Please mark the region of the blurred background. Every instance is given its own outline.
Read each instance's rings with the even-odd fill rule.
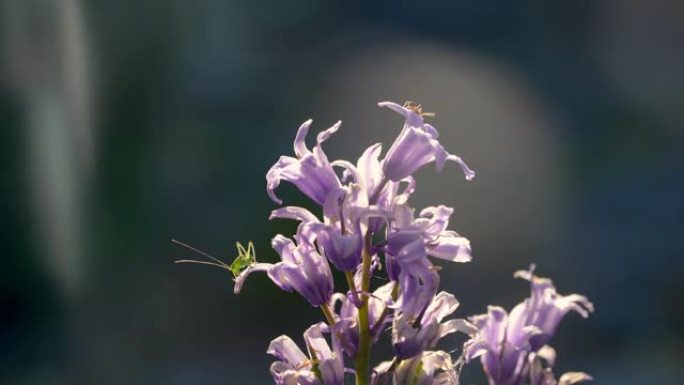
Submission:
[[[416,101],[437,114],[433,120],[448,151],[461,155],[478,174],[473,182],[465,182],[459,169],[450,165],[439,175],[429,166],[417,174],[419,186],[412,202],[417,208],[440,203],[456,208],[451,227],[472,240],[474,259],[471,264],[443,265],[442,288],[454,292],[461,302],[458,317],[484,312],[488,303],[511,307],[528,295],[529,286],[512,278],[512,272],[535,262],[539,275],[553,277],[560,293],[585,293],[598,309],[587,321],[573,314],[565,319],[553,343],[559,352],[557,373],[576,369],[594,374],[597,384],[679,384],[684,374],[684,203],[684,99],[682,2],[675,0],[446,1],[386,2],[295,0],[290,1],[144,0],[2,0],[0,11],[0,143],[2,147],[2,264],[0,268],[0,384],[269,384],[267,342],[284,333],[301,342],[301,332],[321,315],[294,294],[282,293],[264,276],[253,275],[240,296],[234,296],[229,272],[197,265],[174,265],[173,260],[201,257],[171,243],[173,237],[230,262],[235,255],[234,241],[255,241],[259,261],[276,261],[268,240],[277,233],[292,234],[294,226],[286,221],[267,221],[274,206],[265,193],[265,173],[281,154],[290,154],[294,133],[301,122],[313,117],[315,133],[342,118],[343,128],[324,146],[331,158],[355,158],[372,142],[391,143],[403,124],[395,113],[375,107],[380,100]],[[294,188],[283,185],[278,193],[292,204],[307,204]],[[485,384],[475,363],[464,371],[464,384]],[[454,348],[462,341],[455,338],[445,348]]]

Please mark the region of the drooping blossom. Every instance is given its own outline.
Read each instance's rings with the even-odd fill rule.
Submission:
[[[369,203],[389,214],[393,209],[394,205],[406,202],[415,189],[415,181],[413,177],[409,176],[399,181],[391,181],[384,175],[379,157],[383,148],[380,143],[376,143],[365,150],[355,165],[348,161],[344,160],[337,160],[331,163],[335,166],[344,168],[343,179],[351,179],[353,183],[358,185],[366,196]],[[377,233],[385,223],[381,218],[371,219],[368,230],[372,233]]]
[[[412,358],[397,362],[397,360],[384,362],[374,368],[372,378],[371,385],[386,385],[390,384],[401,385],[407,384],[426,385],[459,385],[459,373],[455,370],[456,366],[449,353],[442,351],[424,351]]]
[[[398,280],[403,265],[404,270],[415,276],[428,277],[426,269],[432,269],[432,264],[426,261],[427,255],[454,262],[467,262],[472,260],[470,242],[453,231],[446,230],[453,209],[445,206],[429,207],[421,211],[419,218],[414,218],[413,209],[405,204],[398,204],[393,208],[391,220],[391,231],[387,238],[387,244],[385,248],[385,260],[389,277],[393,280]],[[422,275],[417,273],[422,271]]]
[[[318,306],[328,303],[333,293],[333,282],[330,268],[325,258],[319,254],[313,243],[315,235],[306,231],[306,227],[300,225],[294,241],[279,234],[272,239],[272,247],[281,256],[282,261],[275,264],[259,263],[251,265],[236,278],[234,289],[235,293],[239,293],[245,280],[251,272],[265,271],[273,282],[283,290],[288,291],[295,291],[301,295],[313,306]]]
[[[395,234],[403,232],[414,233],[419,233],[422,237],[426,254],[441,259],[453,262],[468,262],[472,259],[470,242],[465,238],[454,231],[447,230],[450,218],[454,209],[443,205],[427,207],[420,212],[418,218],[414,218],[414,210],[406,204],[395,205],[392,214],[392,224]]]
[[[364,245],[363,238],[366,233],[369,221],[374,217],[383,217],[387,216],[384,211],[368,204],[367,198],[359,185],[355,184],[336,188],[330,191],[323,205],[323,223],[309,211],[303,208],[289,206],[274,210],[271,214],[271,218],[285,218],[301,221],[301,225],[307,233],[314,234],[316,241],[321,253],[325,255],[338,270],[345,271],[354,271],[359,265],[361,261],[361,253]]]
[[[300,126],[294,141],[294,150],[296,157],[286,156],[281,156],[266,174],[267,184],[267,191],[272,200],[279,204],[283,202],[275,195],[275,190],[282,180],[292,183],[304,194],[319,204],[323,204],[329,192],[340,186],[340,182],[321,146],[323,142],[339,129],[341,121],[326,130],[319,133],[317,137],[317,143],[312,152],[306,145],[305,139],[311,124],[313,120],[308,120]]]
[[[388,235],[386,250],[386,269],[390,280],[399,282],[400,290],[395,306],[409,319],[415,319],[429,304],[436,292],[439,282],[439,276],[435,268],[427,258],[423,237],[419,232],[399,232]]]
[[[394,207],[391,220],[391,231],[388,235],[386,245],[384,249],[386,266],[389,278],[400,282],[401,294],[398,302],[404,313],[409,317],[417,315],[425,308],[436,292],[438,281],[438,276],[432,263],[427,259],[428,255],[455,262],[467,262],[471,260],[471,250],[469,241],[455,232],[446,229],[453,209],[445,206],[429,207],[421,211],[419,218],[414,218],[413,210],[405,204],[399,204]]]
[[[383,172],[392,181],[399,181],[411,175],[422,166],[431,162],[435,161],[437,171],[441,171],[446,161],[454,161],[461,167],[467,179],[472,180],[476,173],[470,169],[460,157],[448,153],[438,141],[439,134],[433,126],[424,122],[420,109],[409,105],[405,107],[392,102],[382,102],[377,104],[382,107],[387,107],[397,112],[405,117],[404,126],[400,134],[388,151],[383,162]]]
[[[528,358],[529,366],[529,381],[530,385],[570,385],[581,382],[594,380],[591,376],[582,372],[570,372],[564,373],[557,381],[552,369],[555,364],[556,356],[555,350],[549,346],[546,345],[534,353],[530,353]]]
[[[335,343],[332,350],[322,334],[328,327],[324,324],[320,323],[312,326],[304,333],[304,337],[309,355],[305,355],[290,337],[283,335],[273,340],[266,353],[275,356],[278,360],[271,365],[270,370],[276,385],[344,385],[344,377],[345,369],[342,355],[340,350],[335,348]]]
[[[530,354],[537,354],[545,348],[546,344],[552,337],[561,319],[571,310],[586,318],[593,309],[593,305],[583,296],[575,294],[564,296],[557,294],[551,279],[537,277],[532,274],[534,266],[528,271],[517,271],[514,276],[529,280],[531,284],[531,296],[513,309],[509,314],[502,308],[495,306],[489,306],[488,313],[470,318],[472,322],[478,330],[472,339],[465,344],[466,357],[468,361],[480,356],[482,365],[489,379],[490,385],[519,385],[530,378]]]
[[[348,356],[353,357],[356,355],[359,341],[358,316],[357,302],[354,300],[357,294],[353,293],[344,294],[338,293],[333,296],[331,303],[331,309],[340,309],[334,313],[335,323],[333,329],[338,337],[342,340],[341,344]],[[394,285],[392,282],[381,286],[368,296],[368,304],[369,320],[372,341],[376,342],[379,338],[385,327],[391,320],[391,311],[389,311],[392,303],[391,298]]]
[[[468,334],[474,332],[474,327],[462,319],[454,319],[443,322],[444,318],[453,313],[459,307],[459,302],[452,294],[442,291],[436,295],[418,319],[411,319],[398,309],[393,319],[392,342],[396,356],[402,359],[410,358],[426,350],[433,350],[440,339],[457,331],[461,331]]]
[[[512,330],[519,330],[527,326],[535,326],[538,331],[530,339],[530,350],[536,350],[547,343],[554,334],[562,318],[570,311],[576,312],[586,319],[594,309],[593,305],[584,295],[572,294],[564,296],[557,293],[551,279],[535,276],[533,273],[536,266],[532,265],[529,270],[520,270],[514,273],[514,277],[521,278],[530,282],[531,290],[531,296],[512,310],[509,317]]]

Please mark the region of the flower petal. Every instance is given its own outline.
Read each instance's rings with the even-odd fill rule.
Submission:
[[[291,206],[280,208],[272,211],[270,215],[269,219],[279,218],[296,220],[304,222],[319,222],[318,218],[308,210],[301,207]]]
[[[305,140],[312,122],[312,119],[310,119],[301,124],[297,132],[294,142],[294,151],[297,157],[301,158],[310,153],[306,145]]]
[[[288,363],[294,367],[298,367],[308,361],[306,356],[290,337],[283,335],[271,341],[271,342],[266,353],[276,357],[281,361]]]
[[[234,280],[234,293],[239,294],[246,279],[251,273],[256,272],[268,272],[273,266],[273,264],[263,263],[256,263],[250,265],[237,276]]]

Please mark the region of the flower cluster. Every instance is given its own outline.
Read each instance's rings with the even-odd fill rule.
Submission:
[[[404,117],[403,129],[383,157],[380,143],[369,146],[355,163],[344,160],[329,161],[322,146],[341,126],[340,121],[318,134],[315,146],[311,149],[304,143],[313,121],[306,121],[299,127],[294,142],[294,156],[282,156],[267,173],[267,193],[275,203],[283,204],[275,191],[282,181],[291,183],[320,207],[316,214],[302,207],[285,206],[272,211],[271,218],[298,221],[296,233],[291,237],[277,234],[270,243],[281,259],[278,263],[259,263],[242,248],[235,280],[235,293],[240,292],[248,275],[263,271],[280,289],[301,294],[312,306],[322,309],[325,321],[312,326],[304,333],[306,354],[286,335],[271,341],[267,352],[277,358],[270,368],[277,385],[342,385],[353,376],[357,385],[378,384],[458,384],[460,365],[479,356],[491,385],[556,384],[551,369],[555,357],[547,343],[561,318],[571,309],[586,316],[592,306],[583,296],[558,296],[550,280],[534,277],[531,271],[517,274],[532,283],[532,296],[507,315],[502,308],[490,307],[488,313],[468,320],[449,318],[460,304],[452,294],[439,290],[439,269],[432,263],[437,259],[453,262],[468,262],[472,259],[470,241],[448,228],[453,209],[442,205],[428,207],[416,212],[408,203],[416,185],[413,174],[423,166],[433,162],[440,172],[448,160],[457,163],[469,181],[476,175],[461,158],[446,151],[440,142],[438,131],[423,120],[427,115],[419,105],[409,102],[403,105],[383,101],[379,106],[388,108]],[[395,357],[370,368],[370,351],[387,329]],[[464,345],[462,358],[453,360],[451,354],[440,347],[440,339],[455,332],[463,332],[472,338]],[[578,372],[561,376],[560,384],[570,384],[590,377]],[[345,289],[336,288],[333,279],[334,270],[347,277]],[[385,284],[374,288],[372,278],[380,275],[388,277]]]
[[[586,297],[576,294],[565,296],[557,294],[554,285],[550,279],[533,276],[534,264],[529,271],[517,271],[514,276],[530,281],[532,296],[519,304],[508,314],[502,307],[490,306],[486,314],[470,317],[477,331],[473,334],[473,338],[465,343],[465,356],[467,362],[480,356],[483,368],[491,385],[515,385],[520,384],[541,385],[570,385],[578,382],[592,379],[589,375],[579,372],[565,373],[557,383],[552,370],[556,355],[555,350],[547,344],[550,340],[562,318],[570,311],[574,311],[586,318],[593,310],[593,306]]]

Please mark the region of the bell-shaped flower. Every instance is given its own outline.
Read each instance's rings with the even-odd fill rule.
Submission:
[[[310,233],[305,226],[300,226],[295,237],[296,243],[292,240],[279,234],[272,239],[272,246],[281,257],[282,261],[275,264],[259,263],[250,266],[235,279],[235,292],[239,293],[245,280],[253,271],[265,271],[273,282],[285,291],[295,291],[307,299],[312,306],[318,306],[328,303],[333,293],[333,280],[329,265],[325,258],[320,255],[313,244],[316,235]]]
[[[363,245],[363,236],[359,233],[343,234],[337,227],[327,226],[320,230],[317,240],[317,243],[327,258],[338,270],[345,271],[352,271],[360,264]]]
[[[531,350],[537,350],[548,342],[554,334],[562,318],[570,311],[575,311],[586,319],[593,310],[593,304],[584,296],[577,294],[572,294],[565,296],[558,294],[552,281],[547,278],[537,277],[533,273],[535,267],[533,264],[530,269],[517,271],[513,277],[529,280],[531,288],[531,296],[512,310],[509,317],[509,334],[512,342],[519,345],[515,338],[520,338],[520,331],[528,326],[534,326],[538,329],[538,333],[531,337],[529,341]]]
[[[391,181],[384,175],[379,157],[383,147],[380,143],[376,143],[365,150],[355,165],[345,160],[337,160],[331,163],[334,166],[338,166],[344,168],[343,179],[351,178],[353,182],[359,185],[365,193],[369,202],[388,212],[390,212],[394,203],[404,203],[415,190],[415,180],[410,175],[398,181]],[[407,185],[403,189],[399,186],[403,184]]]
[[[328,327],[324,324],[320,323],[312,326],[304,333],[304,339],[310,356],[305,355],[289,337],[281,336],[273,340],[268,348],[267,353],[279,359],[271,365],[270,371],[277,385],[343,385],[345,369],[341,352],[336,348],[331,349],[322,334]]]
[[[386,267],[390,280],[399,282],[400,294],[394,306],[401,311],[409,319],[415,319],[428,305],[436,293],[439,282],[439,277],[434,266],[428,261],[423,235],[418,231],[399,231],[388,235],[385,251]]]
[[[385,249],[384,247],[386,268],[389,279],[394,281],[398,280],[403,267],[407,267],[411,265],[420,265],[421,261],[427,257],[425,242],[422,234],[418,231],[406,230],[408,231],[398,231],[388,234]]]
[[[566,372],[557,381],[552,369],[555,364],[556,354],[554,349],[546,345],[537,352],[529,354],[529,385],[572,385],[581,382],[593,380],[592,376],[582,372]]]
[[[506,331],[508,323],[508,315],[504,309],[496,306],[489,306],[487,314],[474,317],[470,320],[478,330],[475,337],[466,343],[464,348],[467,362],[481,356],[482,365],[491,385],[519,385],[525,377],[527,361],[529,350],[524,346],[514,346],[507,338]],[[537,331],[535,327],[525,328],[524,335],[527,341]]]
[[[452,360],[451,356],[447,353],[443,351],[426,351],[412,358],[398,361],[386,361],[375,367],[372,374],[371,385],[407,384],[426,385],[459,385],[459,374],[456,369],[457,365]]]
[[[331,308],[337,309],[334,314],[335,322],[333,327],[334,335],[339,337],[342,347],[349,357],[355,357],[357,353],[359,341],[358,312],[355,299],[357,293],[346,293],[348,294],[336,293],[331,300]],[[370,328],[371,342],[374,343],[378,340],[384,328],[391,320],[392,312],[388,310],[392,303],[391,299],[394,283],[391,282],[376,289],[372,294],[368,296],[368,317]]]
[[[274,210],[271,214],[271,218],[283,218],[299,220],[307,233],[314,235],[319,249],[338,270],[345,271],[354,271],[361,262],[361,254],[363,246],[363,237],[367,230],[369,221],[376,217],[388,217],[384,211],[368,204],[367,198],[358,184],[350,184],[349,186],[339,187],[330,191],[323,205],[324,219],[322,223],[312,212],[300,207],[286,207]]]
[[[397,357],[404,359],[412,357],[426,350],[433,350],[440,339],[457,331],[461,331],[467,334],[475,332],[474,326],[462,319],[453,319],[442,323],[443,319],[453,313],[458,308],[459,303],[453,295],[442,291],[436,295],[418,319],[411,319],[401,312],[394,315],[392,333],[392,343]]]
[[[433,126],[424,122],[422,112],[416,106],[408,105],[404,107],[392,102],[380,102],[379,107],[387,107],[399,113],[405,117],[405,124],[400,134],[388,151],[383,162],[383,171],[386,177],[393,181],[399,181],[411,175],[422,166],[434,161],[438,172],[441,171],[447,161],[454,161],[461,167],[467,179],[471,181],[475,174],[460,157],[448,153],[438,141],[439,134]]]
[[[424,290],[413,292],[412,288],[429,287],[433,285],[436,291],[435,269],[427,259],[427,255],[455,262],[466,262],[471,260],[470,242],[453,231],[446,230],[450,216],[453,210],[445,206],[429,207],[423,210],[418,219],[414,218],[413,210],[407,204],[399,204],[394,207],[391,219],[391,227],[384,250],[386,267],[390,280],[399,280],[402,275],[406,278],[401,282],[402,293],[407,293],[407,296],[402,296],[415,306],[426,306],[429,301],[435,293]],[[416,293],[423,293],[428,296],[416,300]],[[419,313],[423,308],[417,308]]]
[[[436,292],[438,277],[434,267],[427,258],[428,255],[456,262],[468,262],[471,258],[469,241],[452,231],[446,230],[450,216],[453,210],[445,206],[429,207],[422,211],[418,219],[414,218],[413,211],[407,204],[399,204],[394,207],[391,219],[391,228],[384,247],[386,267],[390,280],[400,280],[401,294],[398,302],[406,314],[417,315],[425,308]]]
[[[293,183],[300,191],[319,204],[323,204],[329,192],[340,186],[340,182],[321,146],[323,142],[339,129],[341,121],[326,130],[319,133],[317,137],[317,143],[311,152],[306,145],[305,138],[313,120],[308,120],[300,126],[294,141],[294,150],[296,157],[282,156],[271,168],[267,173],[267,191],[272,200],[280,205],[282,201],[275,195],[275,190],[283,180]]]
[[[516,384],[529,376],[530,370],[529,365],[531,354],[537,354],[545,349],[545,344],[550,340],[563,316],[573,309],[585,318],[593,309],[593,305],[583,296],[575,294],[564,296],[557,294],[551,279],[535,277],[532,273],[533,267],[528,271],[517,271],[515,276],[530,280],[532,289],[531,296],[513,309],[510,314],[500,307],[490,306],[487,314],[472,317],[471,321],[478,330],[465,345],[465,356],[468,361],[480,356],[483,367],[488,376],[491,385]]]
[[[290,337],[283,335],[271,341],[267,353],[276,357],[278,360],[271,365],[270,371],[277,385],[301,384],[302,385],[320,385],[320,381],[313,370],[311,361],[301,350]]]
[[[453,262],[468,262],[472,259],[470,243],[468,239],[464,238],[454,231],[447,230],[450,217],[453,212],[452,208],[443,205],[427,207],[421,211],[418,218],[414,218],[414,210],[405,204],[394,205],[392,213],[392,226],[395,231],[400,232],[417,232],[422,235],[426,253],[434,257]]]

